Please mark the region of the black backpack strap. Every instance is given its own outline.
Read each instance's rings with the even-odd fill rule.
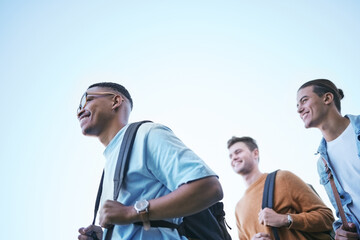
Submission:
[[[136,122],[129,125],[124,135],[124,136],[120,149],[117,163],[114,176],[114,192],[113,199],[116,201],[118,197],[123,181],[127,173],[131,153],[133,145],[136,135],[136,133],[141,124],[145,123],[146,122],[151,122],[149,121],[139,121],[141,122]]]
[[[266,208],[267,207],[272,209],[274,205],[274,194],[275,182],[276,174],[278,170],[268,174],[266,179],[263,192],[262,209]],[[275,240],[280,240],[277,229],[276,227],[272,227],[273,235],[274,233]]]
[[[146,123],[144,122],[151,122],[147,120],[133,123],[129,125],[125,133],[120,149],[117,163],[114,176],[114,201],[118,198],[121,186],[127,172],[132,148],[136,135],[136,133],[141,124]],[[99,208],[102,191],[103,182],[104,174],[104,170],[99,185],[96,201],[94,209],[94,216],[92,224],[94,225],[96,220],[97,213]],[[112,235],[113,227],[115,226],[112,226],[107,229],[105,240],[110,240]],[[91,233],[94,240],[98,240],[95,233]]]
[[[92,225],[95,225],[95,221],[96,221],[97,214],[99,207],[102,191],[103,181],[104,175],[104,171],[103,171],[100,182],[98,189],[98,191],[95,203],[94,211],[94,215],[92,223]],[[93,232],[92,231],[91,236],[94,240],[100,240],[97,237],[95,232]]]
[[[153,227],[161,227],[165,228],[178,229],[180,225],[163,220],[153,220],[151,221],[150,222],[150,226]],[[136,225],[143,226],[143,222],[135,222],[134,224]]]
[[[104,171],[103,171],[100,182],[98,189],[98,191],[95,204],[94,211],[94,217],[92,223],[92,225],[95,225],[96,218],[99,207],[102,191],[102,188],[104,176]]]

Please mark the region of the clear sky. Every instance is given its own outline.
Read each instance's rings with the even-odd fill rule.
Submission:
[[[316,172],[316,152],[321,136],[317,129],[305,130],[296,110],[296,93],[299,86],[306,81],[317,78],[328,78],[344,90],[345,96],[342,102],[343,113],[360,114],[360,2],[355,0],[341,1],[330,0],[278,1],[216,1],[210,0],[184,1],[67,1],[9,1],[1,0],[0,5],[0,52],[1,106],[0,129],[2,134],[0,155],[1,213],[2,239],[77,239],[77,228],[91,224],[94,201],[104,160],[102,155],[104,148],[97,139],[82,136],[75,114],[82,94],[91,83],[103,81],[115,81],[127,87],[135,101],[130,121],[148,119],[167,125],[219,175],[225,194],[224,201],[229,225],[233,227],[231,234],[236,238],[234,207],[246,188],[242,178],[234,173],[230,167],[226,142],[232,136],[250,135],[257,140],[260,148],[260,168],[265,172],[281,169],[290,170],[315,187],[325,202],[329,204]]]

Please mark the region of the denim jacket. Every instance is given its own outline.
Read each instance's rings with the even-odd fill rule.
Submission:
[[[348,207],[352,202],[352,197],[346,192],[344,190],[340,184],[337,177],[334,172],[331,163],[329,163],[329,158],[327,152],[327,145],[325,139],[323,138],[318,149],[318,153],[320,153],[320,157],[317,163],[317,167],[320,178],[320,183],[324,186],[330,200],[336,211],[337,218],[339,218],[339,212],[332,190],[325,168],[322,158],[324,158],[332,172],[335,184],[340,197],[341,202],[348,222],[356,223],[357,233],[360,234],[360,216],[355,216]],[[358,151],[358,156],[360,161],[360,116],[349,115],[345,115],[350,121],[354,129],[355,129],[356,139],[355,139]],[[333,223],[333,227],[335,230],[342,225],[341,219],[338,219]],[[353,184],[360,184],[356,179]]]

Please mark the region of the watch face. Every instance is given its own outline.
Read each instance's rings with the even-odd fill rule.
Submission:
[[[143,199],[144,200],[137,201],[134,206],[135,210],[137,210],[139,213],[139,211],[143,211],[146,210],[149,205],[149,202],[147,200]]]

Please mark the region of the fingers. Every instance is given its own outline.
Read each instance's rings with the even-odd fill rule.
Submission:
[[[102,238],[102,231],[101,227],[93,225],[89,225],[89,226],[85,228],[83,227],[78,230],[78,232],[81,234],[78,237],[79,240],[92,240],[95,238],[91,237],[94,232],[99,240],[100,239]]]
[[[272,209],[268,208],[264,208],[259,211],[258,216],[259,223],[263,225],[268,226],[269,222],[268,221],[270,217],[271,219],[271,213],[275,212]]]
[[[339,227],[336,231],[336,234],[335,239],[338,240],[356,240],[360,238],[359,234],[357,234],[355,224],[353,223],[349,223],[349,227],[350,227],[352,231],[347,231],[343,229],[343,226]]]
[[[257,233],[253,236],[252,240],[271,240],[270,235],[266,233]]]
[[[93,238],[85,235],[79,235],[78,238],[78,240],[93,240]]]
[[[351,232],[356,232],[356,225],[353,223],[349,222],[348,225],[350,229]]]
[[[85,229],[84,227],[81,228],[77,231],[81,234],[86,234]]]
[[[258,216],[258,220],[260,224],[265,225],[264,216],[264,209],[263,209],[259,211]]]

